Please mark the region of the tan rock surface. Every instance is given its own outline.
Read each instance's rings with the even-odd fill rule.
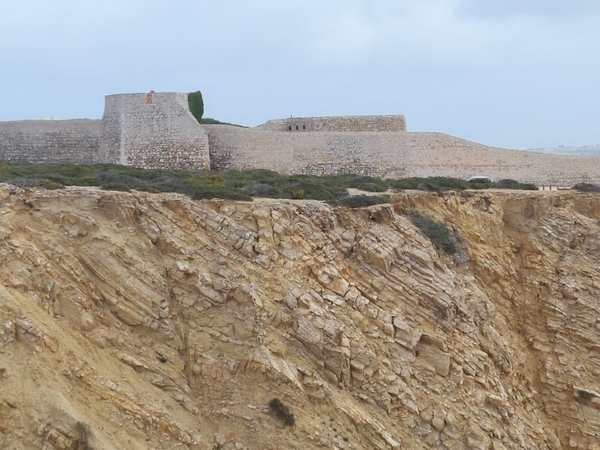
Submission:
[[[459,194],[397,194],[390,204],[359,210],[333,209],[317,202],[261,201],[252,202],[193,201],[176,194],[119,193],[80,188],[57,191],[23,190],[3,185],[0,194],[0,448],[15,449],[310,449],[430,448],[517,449],[600,449],[600,196],[580,193],[470,192]],[[415,207],[445,222],[460,235],[466,263],[439,253],[403,214]],[[295,426],[289,428],[268,406],[277,397],[295,415]]]

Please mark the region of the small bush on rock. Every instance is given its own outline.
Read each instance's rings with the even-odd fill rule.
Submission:
[[[305,197],[305,190],[301,189],[296,189],[291,191],[291,198],[294,199],[304,199]]]
[[[289,408],[285,405],[277,398],[273,398],[273,399],[269,401],[269,407],[271,412],[277,417],[283,421],[285,425],[290,426],[295,426],[295,419],[294,415],[290,412]]]
[[[77,439],[74,443],[75,447],[72,448],[79,450],[93,450],[93,448],[89,442],[90,436],[91,438],[91,433],[89,425],[83,422],[78,421],[75,426],[76,430],[76,434],[78,435]]]
[[[435,246],[450,255],[451,255],[457,252],[457,248],[455,240],[449,229],[442,223],[436,221],[427,215],[417,210],[413,210],[409,212],[409,217],[413,224],[425,234]]]
[[[41,185],[45,188],[49,190],[53,190],[60,189],[64,188],[64,184],[49,179],[45,179],[41,181]]]

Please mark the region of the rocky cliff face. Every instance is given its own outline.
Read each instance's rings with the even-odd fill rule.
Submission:
[[[0,448],[15,449],[349,449],[425,448],[520,449],[600,448],[600,196],[572,193],[527,193],[399,194],[391,204],[362,210],[333,209],[317,202],[256,201],[252,203],[218,201],[196,202],[178,195],[129,194],[78,188],[59,191],[22,191],[6,185],[0,191]],[[403,214],[414,207],[443,221],[459,233],[464,257],[455,260],[439,252]],[[294,414],[295,426],[282,414],[268,405],[275,397]]]

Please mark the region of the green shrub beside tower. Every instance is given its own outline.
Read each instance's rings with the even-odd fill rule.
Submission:
[[[202,95],[201,91],[195,91],[197,92],[192,92],[188,94],[188,102],[190,111],[199,123],[202,123],[202,117],[204,113],[204,104]]]

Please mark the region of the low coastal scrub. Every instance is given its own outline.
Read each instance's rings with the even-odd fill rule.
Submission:
[[[264,197],[290,199],[309,199],[327,201],[332,204],[354,208],[387,202],[389,198],[383,193],[410,189],[439,192],[450,190],[460,190],[484,187],[461,179],[442,177],[386,179],[349,174],[315,176],[311,175],[285,175],[267,170],[256,170],[217,172],[207,170],[191,172],[178,170],[160,169],[148,170],[110,164],[89,165],[10,163],[0,161],[0,181],[23,187],[40,187],[48,189],[58,189],[68,186],[97,186],[106,190],[159,192],[174,192],[187,195],[194,199],[217,198],[239,200],[250,200],[255,197]],[[513,180],[502,180],[485,186],[513,189],[538,189],[533,185],[520,183]],[[349,196],[348,187],[382,195],[366,196]]]
[[[391,182],[391,188],[397,190],[401,190],[405,189],[414,190],[432,191],[437,192],[449,190],[462,190],[471,188],[468,181],[456,178],[444,177],[412,177],[410,178],[395,180]]]
[[[455,238],[445,224],[436,221],[429,216],[417,210],[411,210],[408,216],[414,225],[422,231],[437,248],[450,255],[454,254],[458,251]]]
[[[573,189],[583,192],[600,192],[600,186],[588,183],[580,183],[573,186]]]
[[[350,208],[355,208],[366,207],[389,202],[390,196],[388,195],[374,195],[370,196],[364,195],[358,195],[354,196],[348,196],[333,200],[327,202],[333,206],[342,206]]]
[[[434,192],[451,191],[459,191],[469,189],[474,189],[478,190],[494,188],[501,189],[530,190],[538,190],[537,185],[530,183],[524,183],[509,179],[505,179],[494,182],[486,178],[480,178],[469,181],[461,179],[449,177],[414,177],[410,178],[389,181],[389,185],[391,189],[400,190],[404,189],[430,191]]]
[[[43,187],[49,189],[57,189],[67,186],[96,186],[109,190],[127,191],[132,190],[151,192],[175,192],[187,195],[194,199],[215,198],[242,200],[250,200],[254,197],[263,197],[297,199],[334,200],[348,197],[347,188],[355,188],[372,192],[382,192],[388,189],[388,181],[370,177],[351,175],[314,176],[310,175],[284,175],[268,170],[257,170],[218,172],[208,170],[192,172],[163,169],[146,170],[125,166],[107,164],[89,165],[10,163],[0,162],[0,182],[10,183],[22,187]]]
[[[532,183],[523,183],[510,179],[504,179],[496,182],[493,182],[491,187],[495,188],[504,189],[527,190],[539,190],[538,186]]]

